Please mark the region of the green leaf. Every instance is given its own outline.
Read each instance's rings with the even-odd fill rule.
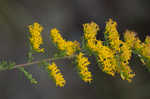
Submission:
[[[32,77],[32,74],[31,74],[24,69],[23,67],[19,67],[18,69],[22,72],[23,72],[25,76],[29,81],[30,79],[30,83],[33,84],[38,84],[38,80],[37,82],[36,79]]]
[[[13,67],[17,64],[15,62],[11,62],[3,61],[1,62],[0,63],[0,71],[8,70],[13,69]]]

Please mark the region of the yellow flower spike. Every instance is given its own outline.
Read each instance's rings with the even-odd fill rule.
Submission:
[[[29,31],[31,36],[29,40],[30,40],[31,46],[32,44],[33,50],[34,50],[38,52],[44,52],[44,48],[40,48],[40,45],[43,44],[43,40],[41,34],[41,33],[43,29],[42,25],[41,27],[39,23],[35,22],[33,25],[29,25]]]
[[[60,72],[60,71],[54,62],[52,62],[52,64],[48,66],[48,70],[50,71],[50,74],[56,83],[56,86],[63,87],[65,87],[63,86],[67,83],[66,82],[63,77],[63,76]]]
[[[111,19],[110,18],[108,22],[106,22],[105,30],[104,34],[107,35],[106,38],[108,40],[109,40],[111,46],[114,50],[119,51],[120,51],[120,47],[119,49],[120,45],[119,34],[117,30],[117,23]]]
[[[92,79],[92,75],[90,71],[88,69],[88,65],[91,63],[89,62],[87,57],[84,57],[84,55],[81,51],[79,54],[79,55],[76,56],[77,68],[79,71],[79,73],[83,81],[86,82],[91,83]]]
[[[68,41],[64,40],[60,33],[59,34],[59,30],[58,30],[55,28],[50,31],[50,35],[52,38],[53,44],[54,42],[57,46],[59,50],[67,52],[66,53],[66,55],[70,56],[70,55],[74,54],[77,50],[80,50],[80,43],[76,41],[72,42],[73,41]]]

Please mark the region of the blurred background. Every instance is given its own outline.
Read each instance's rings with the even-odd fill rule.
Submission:
[[[0,60],[14,61],[18,64],[25,63],[26,61],[26,55],[28,51],[28,47],[26,43],[28,39],[26,35],[28,32],[27,26],[36,21],[40,23],[44,28],[42,34],[44,38],[44,43],[43,47],[47,47],[46,56],[51,58],[56,49],[51,45],[53,44],[49,41],[49,32],[51,28],[57,27],[61,32],[63,36],[68,40],[80,40],[81,36],[83,35],[82,24],[93,21],[97,23],[100,26],[101,30],[98,35],[98,38],[103,38],[103,34],[105,23],[109,18],[113,18],[118,24],[118,30],[121,36],[126,29],[133,30],[138,33],[138,35],[142,41],[145,39],[146,35],[150,35],[150,1],[148,0],[0,0]],[[150,74],[144,66],[137,57],[133,55],[131,62],[131,67],[136,74],[131,84],[126,81],[122,81],[119,76],[112,77],[104,73],[99,69],[95,63],[95,61],[91,59],[90,71],[92,71],[94,78],[93,82],[90,85],[83,82],[78,75],[75,69],[75,65],[72,64],[70,60],[61,60],[57,61],[57,65],[59,65],[62,71],[67,82],[65,88],[57,88],[51,79],[49,79],[48,73],[40,68],[36,65],[31,66],[25,68],[39,81],[39,85],[33,85],[25,78],[23,74],[16,69],[9,71],[4,71],[0,72],[0,99],[150,99]],[[40,60],[41,55],[36,55],[34,59]]]

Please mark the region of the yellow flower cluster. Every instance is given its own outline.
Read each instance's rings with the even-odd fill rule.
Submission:
[[[79,73],[81,77],[84,82],[89,82],[89,84],[92,80],[92,75],[90,71],[88,70],[88,66],[90,63],[88,60],[88,58],[83,56],[84,55],[81,51],[78,56],[77,54],[76,60],[77,62],[77,67],[79,71]]]
[[[98,58],[98,62],[102,64],[102,70],[108,74],[114,76],[116,72],[120,74],[122,79],[128,80],[130,83],[131,79],[132,78],[133,78],[135,74],[133,74],[131,68],[128,66],[129,62],[128,62],[131,57],[131,49],[129,45],[128,47],[128,44],[120,40],[119,39],[119,34],[116,28],[117,25],[118,24],[111,19],[108,19],[110,20],[106,23],[106,28],[105,34],[106,40],[110,45],[111,47],[103,45],[103,41],[97,40],[96,37],[97,32],[99,29],[97,24],[92,22],[88,24],[85,24],[83,25],[84,29],[84,37],[86,41],[86,45],[88,49],[94,53],[95,53],[96,57]]]
[[[128,61],[130,60],[132,51],[131,48],[133,46],[133,42],[135,34],[134,32],[126,31],[125,36],[125,40],[128,38],[126,37],[130,35],[128,34],[133,34],[129,37],[128,42],[124,42],[120,40],[119,39],[119,34],[117,30],[117,23],[111,19],[110,18],[108,22],[106,22],[105,32],[106,38],[109,42],[113,51],[114,51],[117,62],[118,62],[117,71],[121,76],[122,79],[124,80],[124,79],[129,81],[130,83],[131,81],[131,80],[135,75],[136,74],[132,73],[132,71],[128,64],[130,63]]]
[[[106,38],[109,42],[111,47],[116,51],[120,51],[120,47],[119,49],[120,45],[119,34],[117,30],[117,23],[111,19],[108,19],[110,20],[106,22],[105,31],[104,33]]]
[[[125,32],[125,36],[124,37],[126,42],[124,42],[120,40],[119,39],[119,34],[117,30],[117,23],[111,19],[110,18],[108,22],[106,22],[106,28],[105,26],[106,32],[105,30],[106,39],[111,42],[109,42],[112,47],[111,49],[114,50],[115,54],[116,52],[116,56],[118,53],[121,59],[121,61],[126,61],[127,65],[128,63],[128,61],[131,57],[131,48],[133,45],[133,44],[135,33],[128,30]],[[131,37],[128,37],[129,36]]]
[[[29,31],[31,36],[30,39],[30,43],[32,44],[33,50],[37,51],[38,52],[44,52],[44,48],[40,48],[40,45],[44,43],[43,42],[41,35],[41,32],[43,29],[42,25],[41,27],[39,23],[35,22],[33,25],[29,25]]]
[[[56,83],[56,86],[63,87],[65,87],[63,86],[67,83],[66,82],[63,77],[63,76],[60,72],[60,71],[54,62],[52,64],[48,66],[48,70],[50,70],[50,74],[53,78]]]
[[[66,53],[66,55],[70,56],[71,55],[75,53],[76,51],[80,49],[80,45],[79,42],[75,41],[74,42],[70,41],[68,41],[64,40],[59,32],[55,27],[54,30],[53,28],[50,32],[50,35],[52,38],[53,43],[56,44],[59,50],[67,52]]]
[[[136,38],[136,33],[132,31],[126,30],[124,34],[124,41],[120,40],[120,37],[117,28],[117,22],[116,22],[111,19],[109,19],[106,23],[104,35],[105,39],[104,41],[98,40],[96,38],[97,33],[100,29],[98,25],[94,22],[83,24],[84,38],[82,44],[83,44],[82,51],[89,52],[90,56],[91,54],[95,56],[96,56],[98,64],[102,65],[101,66],[102,71],[112,76],[113,76],[117,73],[120,74],[121,79],[126,80],[129,82],[133,81],[131,80],[135,75],[129,65],[129,61],[131,58],[132,52],[136,54],[140,57],[142,62],[147,65],[150,70],[150,36],[146,36],[145,42],[141,42],[139,38],[137,36]],[[90,82],[94,79],[92,79],[92,74],[89,70],[88,67],[90,63],[87,57],[85,57],[83,53],[78,51],[81,51],[80,47],[80,43],[76,41],[68,41],[63,38],[60,33],[56,28],[52,28],[50,32],[50,35],[54,44],[56,45],[59,50],[63,52],[68,56],[73,55],[75,54],[78,72],[84,82],[92,83]],[[43,28],[41,25],[36,22],[32,25],[29,25],[30,38],[30,42],[32,46],[33,50],[37,51],[38,52],[44,52],[44,48],[40,48],[40,45],[44,43],[43,42],[41,35]],[[57,86],[63,87],[66,83],[66,82],[63,77],[63,76],[54,62],[48,66],[48,70],[50,71],[50,75],[51,75],[56,83],[56,87]],[[76,56],[76,53],[80,53],[78,54]]]
[[[97,58],[98,56],[98,61],[100,64],[101,62],[103,66],[102,69],[103,71],[113,76],[115,75],[116,67],[116,61],[113,55],[114,54],[112,50],[106,46],[103,46],[102,41],[96,39],[96,35],[98,30],[99,30],[99,28],[97,24],[93,22],[89,23],[88,25],[88,23],[83,25],[84,29],[84,37],[86,41],[86,45],[89,49],[90,50],[94,53],[96,53]]]
[[[116,59],[115,59],[113,50],[112,50],[106,46],[103,46],[101,42],[102,41],[97,41],[97,45],[96,43],[97,48],[95,50],[97,51],[98,55],[98,62],[102,63],[103,67],[102,65],[102,70],[108,74],[114,76],[117,69],[117,64]]]

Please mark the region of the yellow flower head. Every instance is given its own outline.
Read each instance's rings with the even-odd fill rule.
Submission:
[[[42,25],[41,27],[39,23],[35,22],[33,25],[29,25],[29,31],[31,36],[30,39],[30,43],[31,43],[34,50],[38,52],[44,52],[44,48],[40,48],[40,45],[43,44],[42,35],[41,37],[41,32],[43,29]]]
[[[120,47],[119,49],[120,45],[119,34],[117,30],[117,23],[111,19],[110,18],[108,22],[106,22],[105,30],[104,34],[105,33],[106,40],[108,40],[109,41],[112,48],[117,51],[120,51]]]
[[[84,55],[81,51],[78,56],[77,54],[76,60],[77,62],[77,67],[79,71],[79,73],[81,77],[84,82],[89,82],[89,84],[92,80],[92,75],[90,71],[88,70],[88,66],[90,63],[88,60],[88,58],[83,56]]]
[[[74,54],[77,50],[80,50],[80,43],[76,41],[72,42],[73,41],[68,41],[64,40],[59,32],[56,28],[55,28],[51,30],[50,35],[52,38],[53,44],[54,42],[57,46],[59,50],[67,52],[66,53],[66,55],[70,56],[70,55]]]
[[[84,32],[84,38],[87,40],[92,39],[96,39],[96,35],[98,30],[99,32],[99,27],[96,23],[92,22],[91,23],[83,24]]]
[[[65,87],[63,86],[67,83],[66,82],[63,77],[63,76],[60,72],[60,71],[54,62],[52,64],[48,66],[48,70],[50,70],[50,74],[56,83],[56,86],[63,87]]]

